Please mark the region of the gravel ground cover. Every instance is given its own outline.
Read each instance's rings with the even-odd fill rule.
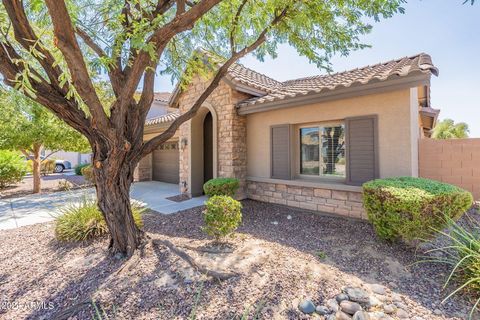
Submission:
[[[132,268],[125,268],[124,260],[107,255],[106,248],[109,240],[103,239],[86,244],[60,244],[54,238],[52,223],[40,224],[0,232],[0,299],[2,303],[0,319],[53,319],[57,316],[73,319],[93,319],[98,312],[107,314],[110,319],[323,319],[318,315],[306,315],[298,307],[308,301],[317,306],[331,307],[332,301],[343,291],[358,289],[380,299],[380,306],[370,308],[372,319],[465,319],[469,308],[468,296],[457,298],[444,304],[440,303],[449,290],[442,290],[443,282],[448,271],[443,266],[426,263],[416,264],[422,253],[403,245],[385,243],[376,238],[371,226],[366,222],[327,216],[286,207],[246,200],[243,204],[243,223],[236,236],[217,252],[211,249],[217,247],[202,232],[201,207],[170,215],[148,214],[144,216],[146,230],[155,243]],[[199,264],[212,270],[237,274],[227,280],[220,282],[198,272],[170,249],[159,242],[166,240],[187,253]],[[395,309],[387,315],[384,311],[387,305]]]

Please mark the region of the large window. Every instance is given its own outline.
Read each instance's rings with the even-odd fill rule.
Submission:
[[[307,175],[329,177],[345,177],[346,171],[345,146],[345,130],[343,124],[329,126],[316,126],[300,128],[300,175]]]

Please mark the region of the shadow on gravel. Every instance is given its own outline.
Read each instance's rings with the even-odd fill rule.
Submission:
[[[123,262],[111,257],[106,253],[102,255],[97,255],[95,260],[87,261],[88,265],[83,267],[84,271],[82,275],[76,278],[72,279],[67,283],[63,284],[61,288],[53,294],[43,300],[53,304],[53,308],[50,310],[47,308],[40,308],[31,312],[25,319],[68,319],[80,312],[89,312],[91,305],[91,297],[107,278],[112,273],[122,266]],[[42,276],[35,280],[41,283]],[[56,255],[51,259],[57,259]],[[77,263],[71,261],[65,263]],[[79,260],[78,264],[83,264]],[[97,272],[100,270],[104,272]]]
[[[340,292],[344,279],[357,278],[367,283],[380,283],[431,310],[441,308],[445,316],[455,316],[464,301],[438,306],[444,295],[442,288],[446,270],[434,264],[414,264],[418,259],[414,249],[402,245],[386,243],[377,238],[368,222],[328,216],[283,206],[244,200],[243,223],[234,242],[240,250],[229,262],[234,267],[244,265],[246,272],[222,282],[185,275],[186,263],[171,251],[161,246],[154,246],[152,252],[129,272],[120,276],[109,277],[124,265],[125,260],[118,260],[106,254],[107,239],[81,244],[61,244],[52,239],[52,228],[40,226],[33,228],[29,237],[33,239],[41,232],[48,235],[48,257],[32,254],[44,268],[36,270],[37,261],[32,259],[20,260],[18,252],[8,251],[9,256],[19,267],[28,265],[39,274],[25,275],[26,282],[15,273],[9,272],[18,287],[11,291],[11,296],[35,297],[54,304],[54,310],[32,310],[26,319],[52,319],[61,312],[83,301],[72,319],[91,319],[94,312],[90,299],[102,285],[109,284],[100,294],[99,308],[106,311],[111,319],[145,318],[150,319],[188,319],[200,309],[203,319],[243,319],[245,313],[251,318],[270,319],[281,313],[289,319],[312,319],[298,311],[298,303],[308,291],[313,301],[322,302]],[[202,248],[212,242],[202,231],[202,208],[196,208],[175,214],[164,215],[153,212],[144,215],[144,228],[152,238],[168,238],[182,249],[189,245]],[[212,265],[221,267],[227,258],[220,257]],[[11,280],[7,274],[0,274],[0,283]],[[197,254],[197,263],[211,256]],[[23,250],[36,245],[25,240]],[[251,252],[257,252],[259,260],[250,260]],[[249,244],[244,256],[237,254]],[[44,246],[34,247],[43,251]],[[275,269],[276,265],[282,265],[281,269]]]
[[[439,305],[447,293],[442,288],[449,270],[443,265],[428,263],[415,263],[423,259],[421,251],[417,253],[415,249],[402,244],[389,243],[377,238],[371,225],[366,221],[324,215],[305,210],[248,200],[243,200],[243,224],[237,231],[257,238],[287,246],[316,257],[321,263],[330,265],[345,273],[358,277],[367,283],[379,283],[413,300],[431,310],[441,309],[446,316],[458,316],[465,311],[466,302],[460,297]],[[149,232],[169,236],[203,240],[208,239],[200,228],[203,224],[202,217],[202,207],[170,215],[156,215],[146,217],[145,229]],[[320,302],[325,297],[319,297]]]

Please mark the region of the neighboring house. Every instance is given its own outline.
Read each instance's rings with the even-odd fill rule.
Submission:
[[[136,172],[136,180],[156,180],[179,184],[181,192],[194,196],[202,194],[203,182],[215,177],[235,177],[241,180],[240,196],[262,201],[355,217],[365,217],[361,202],[361,184],[371,179],[398,176],[418,176],[418,140],[429,136],[439,112],[430,106],[430,77],[439,73],[427,53],[413,56],[339,73],[311,77],[280,82],[238,64],[233,65],[224,79],[203,105],[193,119],[182,125],[173,138],[141,161]],[[161,132],[180,114],[188,110],[209,82],[198,76],[185,90],[176,89],[167,103],[173,111],[149,118],[145,125],[145,140]]]
[[[171,96],[171,93],[167,92],[159,92],[154,94],[154,100],[149,111],[147,115],[147,119],[151,119],[171,113],[177,111],[176,109],[168,107],[168,103]]]
[[[51,152],[53,151],[47,150],[42,151],[42,156],[46,156],[49,155],[49,158],[54,159],[62,160],[67,162],[70,163],[70,167],[65,167],[65,169],[69,169],[73,168],[79,164],[90,163],[91,161],[91,154],[89,153],[72,152],[59,150],[61,151]]]

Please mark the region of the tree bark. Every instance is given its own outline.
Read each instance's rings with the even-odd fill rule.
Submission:
[[[106,221],[110,235],[110,243],[109,248],[112,254],[120,254],[124,256],[130,257],[134,252],[143,242],[145,238],[144,232],[138,228],[135,224],[132,213],[130,199],[130,188],[133,181],[133,174],[136,162],[131,160],[131,152],[126,151],[122,148],[100,148],[108,151],[104,154],[95,150],[93,160],[93,168],[98,205]]]
[[[41,160],[40,156],[41,146],[35,145],[34,145],[32,149],[33,153],[32,165],[33,187],[33,193],[40,193],[41,191]]]

